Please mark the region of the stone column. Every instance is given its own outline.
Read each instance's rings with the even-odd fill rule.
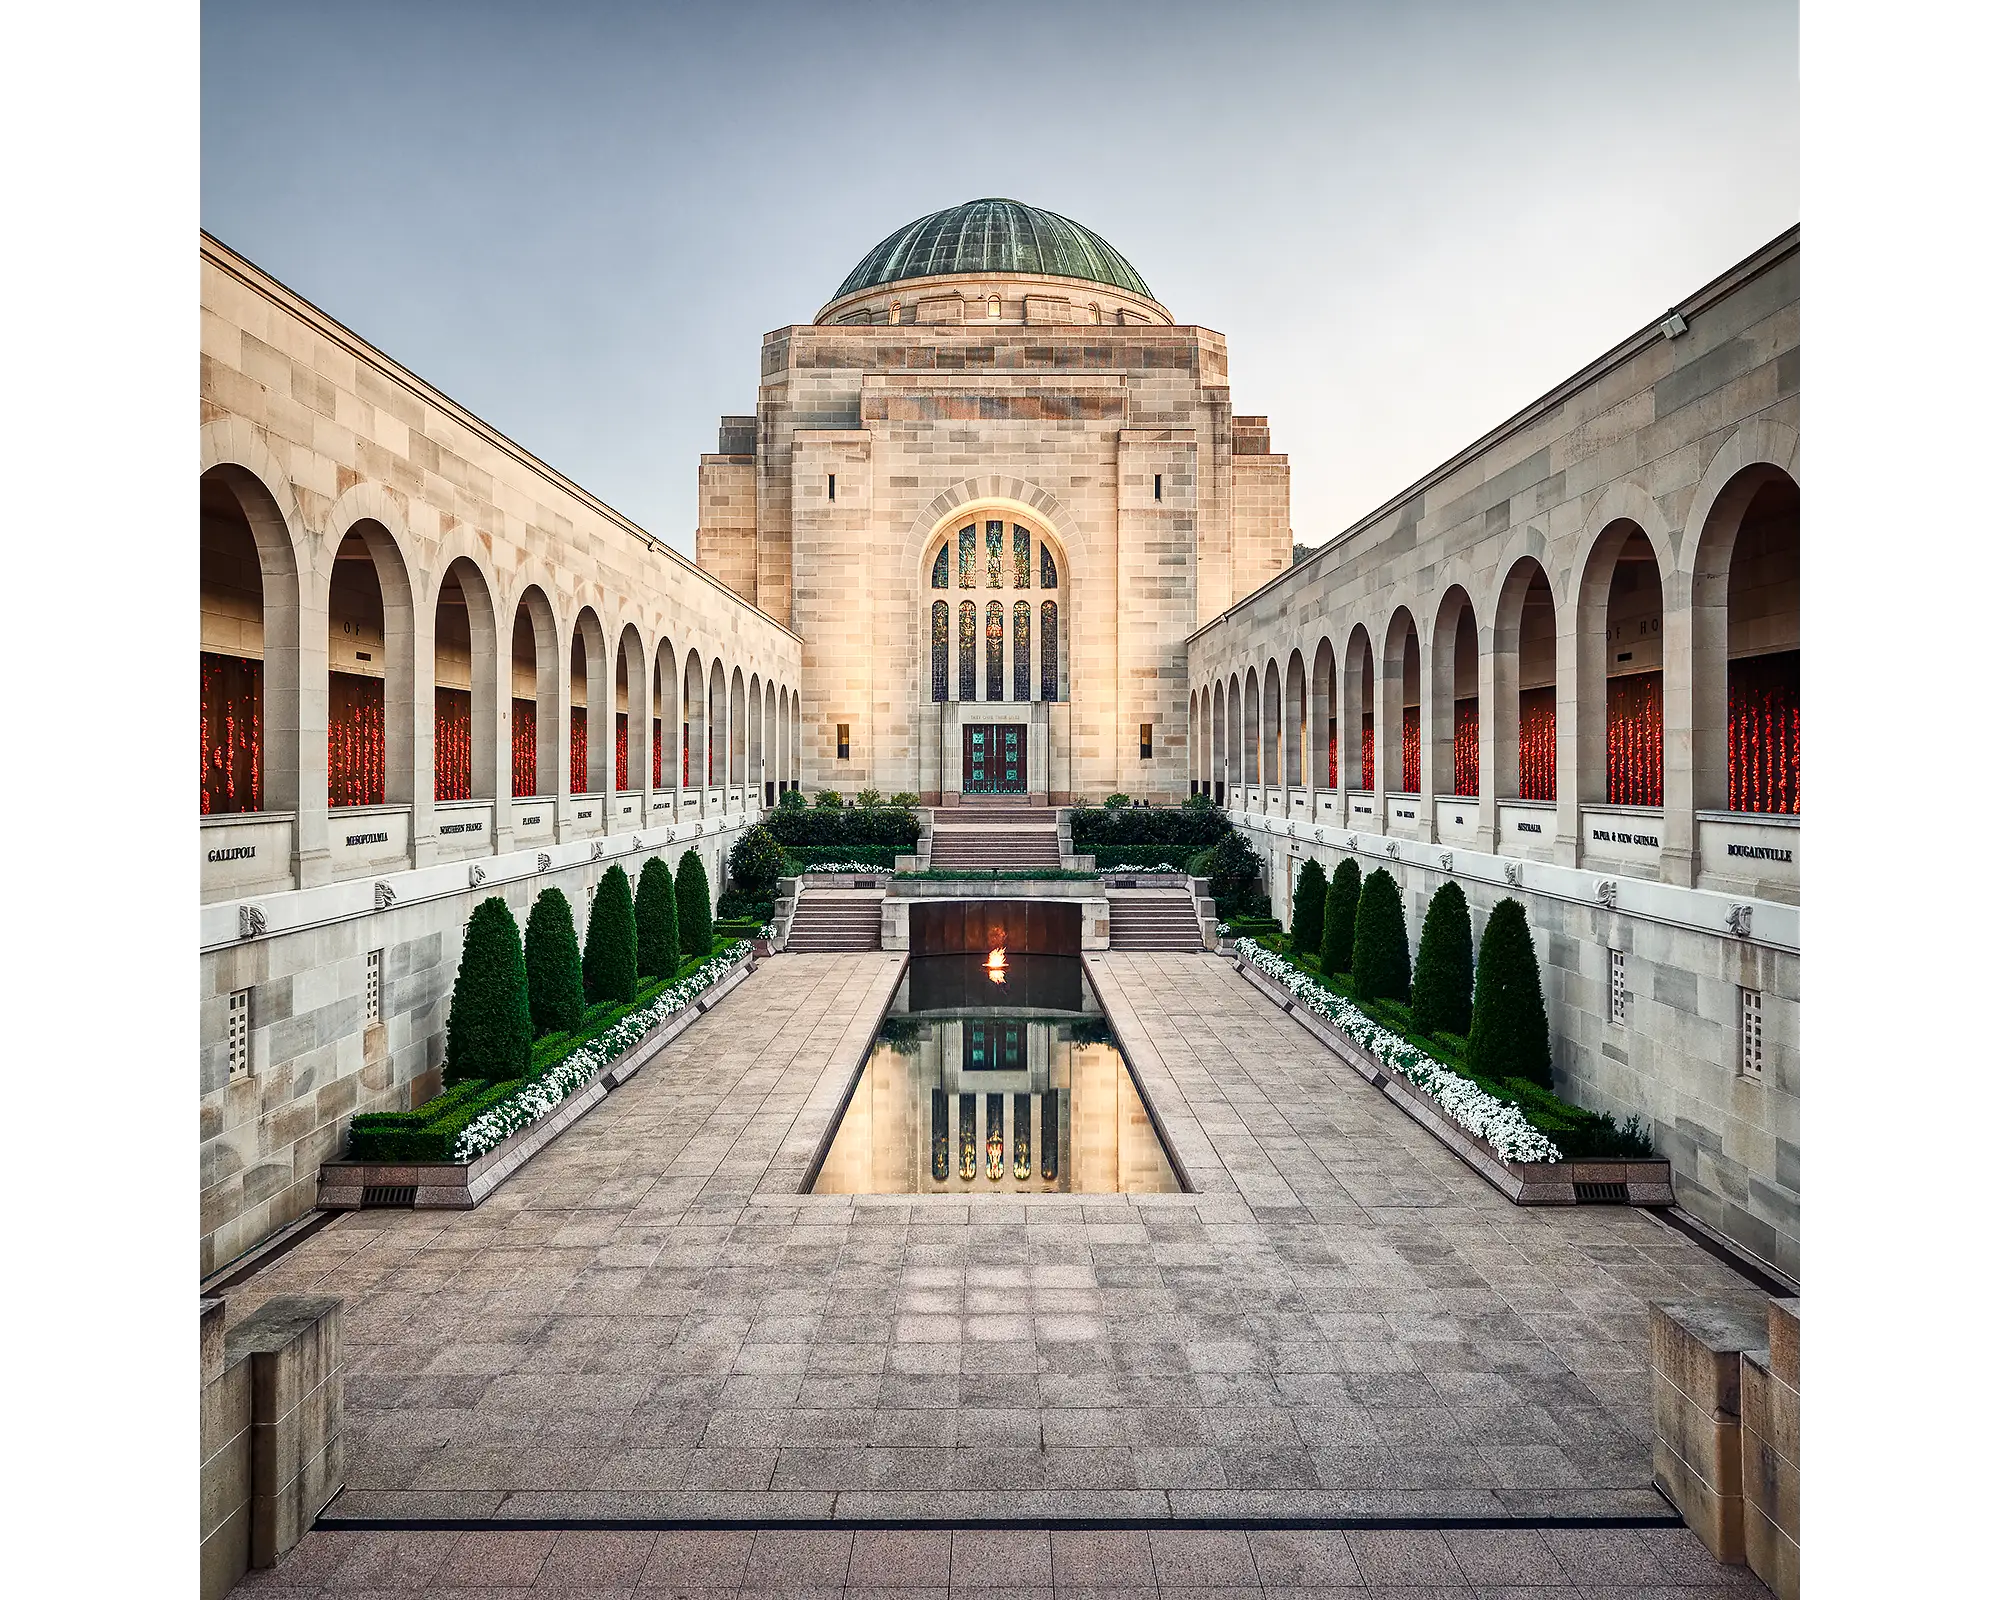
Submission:
[[[1558,611],[1556,650],[1557,814],[1556,861],[1572,867],[1580,863],[1582,832],[1579,808],[1584,799],[1602,795],[1605,757],[1605,715],[1603,606],[1597,606],[1595,622],[1586,626],[1573,611]]]
[[[387,643],[389,681],[385,683],[385,768],[393,775],[401,767],[405,774],[406,797],[411,806],[411,864],[417,868],[433,864],[437,857],[434,760],[435,734],[435,604],[413,603],[407,669],[401,676],[410,685],[408,704],[399,710],[397,688],[398,652],[393,641]],[[407,761],[396,763],[396,739],[391,718],[402,721]],[[389,601],[385,591],[385,634],[390,630]],[[384,797],[392,803],[398,798],[393,789]]]
[[[1506,759],[1502,734],[1503,720],[1498,711],[1512,684],[1518,684],[1518,656],[1509,660],[1497,646],[1497,629],[1479,630],[1478,691],[1480,705],[1478,822],[1474,848],[1487,853],[1498,851],[1497,799],[1502,790],[1503,764],[1518,775],[1518,688],[1513,688],[1515,716],[1504,725],[1515,730],[1511,765]]]
[[[297,700],[295,878],[301,888],[326,884],[331,878],[328,808],[328,645],[330,562],[328,572],[302,575],[297,645]],[[267,664],[273,646],[267,639]]]
[[[479,716],[478,694],[474,694],[474,794],[481,792],[480,773],[483,769],[493,801],[492,850],[498,855],[513,849],[512,776],[512,666],[511,635],[504,641],[498,639],[496,623],[496,643],[487,662],[481,664],[478,640],[474,641],[474,681],[483,674],[492,687],[492,700],[484,718]],[[487,729],[483,748],[480,731],[482,722]]]
[[[1662,881],[1686,886],[1693,883],[1695,826],[1693,654],[1694,650],[1693,614],[1688,602],[1689,577],[1684,573],[1663,579],[1662,660],[1663,809],[1660,869]]]

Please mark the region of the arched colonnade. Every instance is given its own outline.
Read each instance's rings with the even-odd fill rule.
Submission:
[[[1294,637],[1230,617],[1194,641],[1190,714],[1197,760],[1189,787],[1235,809],[1685,882],[1753,880],[1792,849],[1773,830],[1795,825],[1799,809],[1798,492],[1795,436],[1773,425],[1750,425],[1727,442],[1697,490],[1685,533],[1670,535],[1654,502],[1627,484],[1606,493],[1568,563],[1557,563],[1538,536],[1513,534],[1496,561],[1441,565],[1426,592],[1386,587],[1362,617],[1337,609]]]
[[[559,839],[760,810],[800,781],[800,692],[768,648],[733,646],[690,607],[679,621],[622,598],[569,592],[556,574],[526,562],[503,580],[486,545],[461,528],[421,564],[392,498],[373,484],[357,485],[330,506],[321,532],[305,528],[287,481],[247,440],[233,454],[210,451],[201,478],[201,810],[205,820],[291,822],[289,876],[297,887],[388,867],[399,852],[412,866]],[[247,853],[256,845],[214,844],[204,828],[204,850]]]

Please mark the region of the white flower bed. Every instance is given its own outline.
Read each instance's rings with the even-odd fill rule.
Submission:
[[[1187,875],[1187,869],[1164,863],[1158,863],[1150,866],[1122,866],[1100,869],[1100,876],[1145,875],[1154,874]]]
[[[470,1162],[548,1114],[642,1038],[691,1003],[751,954],[751,945],[739,940],[698,968],[693,974],[582,1046],[505,1101],[485,1111],[466,1126],[455,1143],[453,1160],[460,1163]]]
[[[893,875],[894,869],[890,867],[856,862],[836,862],[832,863],[815,863],[802,867],[800,875],[823,874],[848,874]]]
[[[1563,1159],[1557,1144],[1531,1125],[1519,1107],[1497,1098],[1408,1043],[1399,1034],[1374,1022],[1357,1006],[1325,988],[1300,969],[1251,939],[1238,942],[1235,953],[1289,991],[1294,999],[1336,1027],[1432,1097],[1459,1126],[1490,1144],[1504,1159],[1520,1162],[1556,1162]]]

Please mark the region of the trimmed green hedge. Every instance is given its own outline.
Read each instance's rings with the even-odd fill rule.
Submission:
[[[895,846],[860,845],[819,847],[815,846],[788,847],[784,852],[785,876],[797,876],[819,863],[851,862],[879,867],[885,871],[894,871],[896,855],[916,853],[914,843],[909,849],[901,850]]]
[[[817,805],[794,808],[787,806],[764,814],[763,823],[787,853],[799,847],[839,847],[844,854],[820,859],[866,859],[852,854],[853,848],[868,846],[911,852],[916,849],[920,827],[914,809],[896,806],[857,807]]]
[[[532,1032],[527,978],[520,931],[505,900],[495,895],[480,902],[469,921],[448,1014],[445,1081],[496,1079],[518,1074],[526,1065]]]
[[[629,1013],[652,1003],[669,985],[701,964],[690,957],[673,979],[654,979],[641,987],[632,1003],[601,1002],[586,1008],[580,1026],[572,1032],[547,1034],[534,1042],[525,1075],[501,1080],[470,1080],[458,1083],[412,1112],[359,1113],[353,1120],[346,1160],[451,1163],[459,1134],[479,1115],[519,1091],[525,1082],[537,1078],[578,1049],[622,1021]]]
[[[1103,862],[1113,847],[1180,847],[1192,851],[1215,846],[1232,831],[1225,815],[1213,808],[1173,807],[1127,807],[1076,807],[1070,813],[1070,829],[1074,848],[1080,853],[1093,853]]]
[[[1322,943],[1324,901],[1327,889],[1327,880],[1324,870],[1315,858],[1308,858],[1299,871],[1293,893],[1291,943],[1294,950],[1317,955]]]
[[[1362,883],[1358,862],[1352,856],[1341,859],[1330,879],[1323,902],[1322,931],[1319,964],[1323,971],[1336,974],[1347,974],[1352,968],[1355,924]]]
[[[1409,1000],[1410,962],[1407,931],[1400,889],[1390,873],[1379,866],[1365,879],[1356,914],[1352,971],[1357,995],[1369,999]]]
[[[1131,867],[1166,865],[1182,871],[1189,870],[1189,862],[1203,847],[1191,845],[1120,844],[1096,847],[1089,852],[1093,857],[1098,871],[1111,871]]]
[[[662,856],[651,857],[641,870],[635,901],[638,968],[641,980],[673,974],[680,965],[678,914],[673,872]]]
[[[563,889],[552,887],[542,890],[531,910],[527,926],[525,956],[532,1024],[537,1036],[569,1031],[580,1025],[585,1006],[581,959],[570,902]]]
[[[1463,1035],[1441,1030],[1427,1034],[1416,1028],[1411,1007],[1393,1000],[1360,1000],[1349,975],[1325,973],[1318,962],[1284,951],[1274,936],[1257,941],[1310,972],[1321,984],[1357,1006],[1375,1022],[1398,1033],[1412,1045],[1496,1097],[1517,1104],[1531,1125],[1552,1138],[1567,1160],[1649,1158],[1656,1154],[1649,1135],[1634,1115],[1621,1125],[1608,1114],[1588,1111],[1558,1097],[1549,1087],[1521,1077],[1496,1079],[1473,1069],[1468,1062],[1468,1042]]]
[[[1522,1078],[1547,1086],[1552,1084],[1548,1024],[1535,952],[1523,905],[1512,897],[1503,898],[1490,914],[1479,946],[1467,1059],[1487,1075],[1501,1079]]]
[[[683,955],[706,959],[713,949],[713,908],[705,865],[697,852],[691,849],[683,852],[676,870],[676,890],[680,948]]]

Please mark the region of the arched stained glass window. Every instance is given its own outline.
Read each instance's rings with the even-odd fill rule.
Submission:
[[[1047,546],[1044,542],[1040,547],[1040,587],[1044,589],[1054,589],[1058,587],[1057,567]]]
[[[1023,702],[1030,699],[1031,647],[1030,632],[1030,604],[1024,600],[1015,601],[1013,615],[1013,700]],[[1025,575],[1025,559],[1021,564]]]
[[[969,524],[958,531],[958,543],[959,585],[962,589],[975,587],[976,539],[976,525]]]
[[[1013,528],[1013,588],[1026,590],[1030,585],[1030,551],[1031,537],[1027,529],[1017,524]]]
[[[1004,524],[998,521],[988,521],[986,525],[987,587],[998,588],[1001,584],[1001,571]]]
[[[997,600],[989,603],[987,613],[986,638],[986,698],[990,701],[1004,700],[1004,654],[1005,640],[1004,605]]]
[[[1054,600],[1045,600],[1041,607],[1040,667],[1041,698],[1044,702],[1058,700],[1058,606]],[[1043,558],[1047,564],[1047,553],[1044,547]]]
[[[977,671],[977,607],[975,602],[966,600],[960,603],[958,649],[958,697],[961,701],[978,699]]]
[[[950,588],[949,567],[950,543],[941,544],[931,571],[930,586],[934,589],[946,589]]]
[[[941,702],[949,699],[949,681],[950,609],[947,602],[938,599],[931,608],[931,684],[933,701]]]

